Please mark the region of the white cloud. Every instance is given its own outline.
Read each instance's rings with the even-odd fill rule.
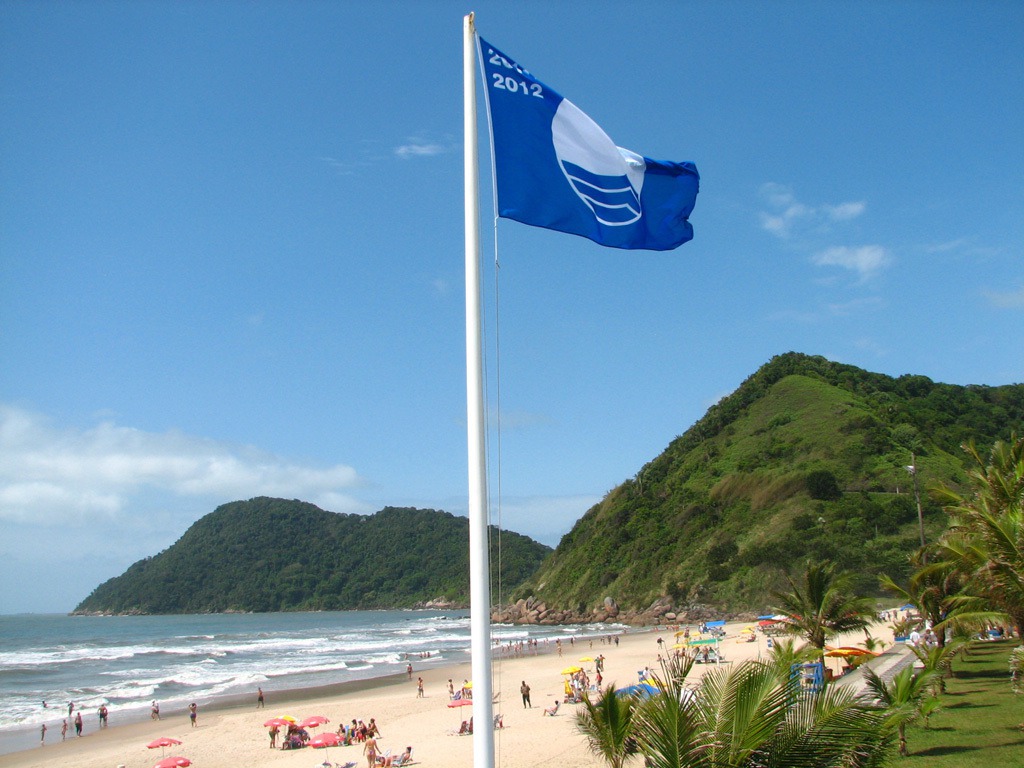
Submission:
[[[866,203],[862,201],[843,202],[835,205],[827,204],[813,206],[800,202],[789,188],[773,182],[768,182],[760,188],[759,193],[769,210],[761,211],[759,215],[762,228],[781,239],[787,240],[794,237],[803,237],[813,234],[828,234],[831,224],[850,221],[862,215],[866,209]]]
[[[450,148],[439,143],[410,140],[410,141],[395,148],[394,154],[399,157],[405,159],[413,157],[425,157],[434,156],[448,152]]]
[[[335,506],[348,506],[341,492],[361,485],[355,469],[342,464],[325,467],[306,466],[253,448],[236,446],[178,432],[150,433],[106,421],[86,430],[56,430],[40,415],[0,404],[0,519],[41,524],[76,523],[119,516],[139,496],[153,491],[180,497],[209,497],[217,501],[265,495],[304,498],[319,496],[334,499]]]
[[[829,219],[836,221],[847,221],[859,217],[866,209],[866,203],[862,202],[849,202],[833,206],[827,205],[823,206],[823,210]]]
[[[550,546],[556,546],[561,538],[569,531],[588,509],[601,501],[599,496],[580,495],[576,496],[562,496],[506,497],[502,499],[502,527],[507,530],[514,530]],[[497,525],[496,510],[492,508],[491,523]]]
[[[1001,308],[1007,308],[1011,309],[1024,308],[1024,284],[1016,290],[1008,291],[985,291],[984,295],[993,306]]]
[[[855,247],[837,246],[828,248],[815,254],[812,258],[813,263],[820,266],[836,266],[857,272],[862,280],[868,279],[890,263],[889,254],[884,247],[876,245]]]

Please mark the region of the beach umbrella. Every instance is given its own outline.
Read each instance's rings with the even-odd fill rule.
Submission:
[[[323,748],[337,746],[341,743],[341,738],[337,733],[331,732],[326,732],[313,737],[309,740],[308,745],[315,748]]]
[[[295,723],[294,718],[275,717],[267,721],[262,725],[265,727],[287,727]]]
[[[447,703],[448,708],[453,708],[465,706],[472,705],[473,701],[472,699],[456,699],[451,701]]]
[[[593,658],[588,656],[584,656],[579,659],[580,662],[584,663],[589,662],[593,662],[594,660]]]
[[[703,639],[692,641],[688,644],[691,646],[699,646],[714,645],[718,643],[718,640],[713,638],[709,638],[707,639]]]
[[[164,754],[163,749],[173,745],[179,745],[183,742],[169,737],[161,737],[147,744],[147,748],[152,749],[161,748],[162,758]]]
[[[315,715],[306,718],[297,725],[302,728],[315,728],[330,722],[326,716]]]
[[[154,768],[184,768],[191,765],[191,760],[186,757],[178,756],[162,758],[158,763],[155,764]]]
[[[657,687],[648,683],[639,683],[615,690],[616,696],[635,696],[639,698],[648,698],[658,693]]]
[[[571,675],[581,671],[581,667],[573,665],[563,669],[560,674],[567,675]]]

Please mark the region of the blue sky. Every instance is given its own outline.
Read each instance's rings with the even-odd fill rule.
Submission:
[[[501,414],[501,524],[554,545],[588,507],[651,459],[770,357],[793,349],[893,375],[913,373],[951,384],[1024,382],[1024,6],[1017,2],[595,3],[389,2],[0,2],[0,461],[0,612],[69,610],[99,582],[172,544],[192,522],[226,501],[266,494],[308,500],[335,511],[369,513],[387,505],[466,510],[461,48],[462,16],[475,9],[479,32],[593,117],[617,143],[653,158],[694,161],[702,175],[692,242],[667,254],[603,249],[583,239],[501,220],[497,227],[501,272],[495,284],[490,193],[482,200],[490,401]]]

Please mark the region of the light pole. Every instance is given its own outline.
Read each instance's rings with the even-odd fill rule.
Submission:
[[[906,467],[913,479],[914,492],[919,522],[920,539],[922,549],[925,545],[925,539],[923,519],[923,514],[919,492],[915,452],[912,451],[911,458],[912,464]]]

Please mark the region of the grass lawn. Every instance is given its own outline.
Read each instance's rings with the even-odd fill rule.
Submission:
[[[975,766],[987,768],[1024,768],[1024,732],[1017,726],[1024,722],[1024,695],[1012,694],[1008,664],[1009,653],[1017,645],[1015,641],[977,642],[970,647],[970,654],[956,660],[953,666],[955,677],[947,681],[947,693],[941,697],[942,709],[931,716],[928,729],[920,721],[907,729],[909,755],[906,759],[895,758],[891,765],[909,768],[969,768]]]

